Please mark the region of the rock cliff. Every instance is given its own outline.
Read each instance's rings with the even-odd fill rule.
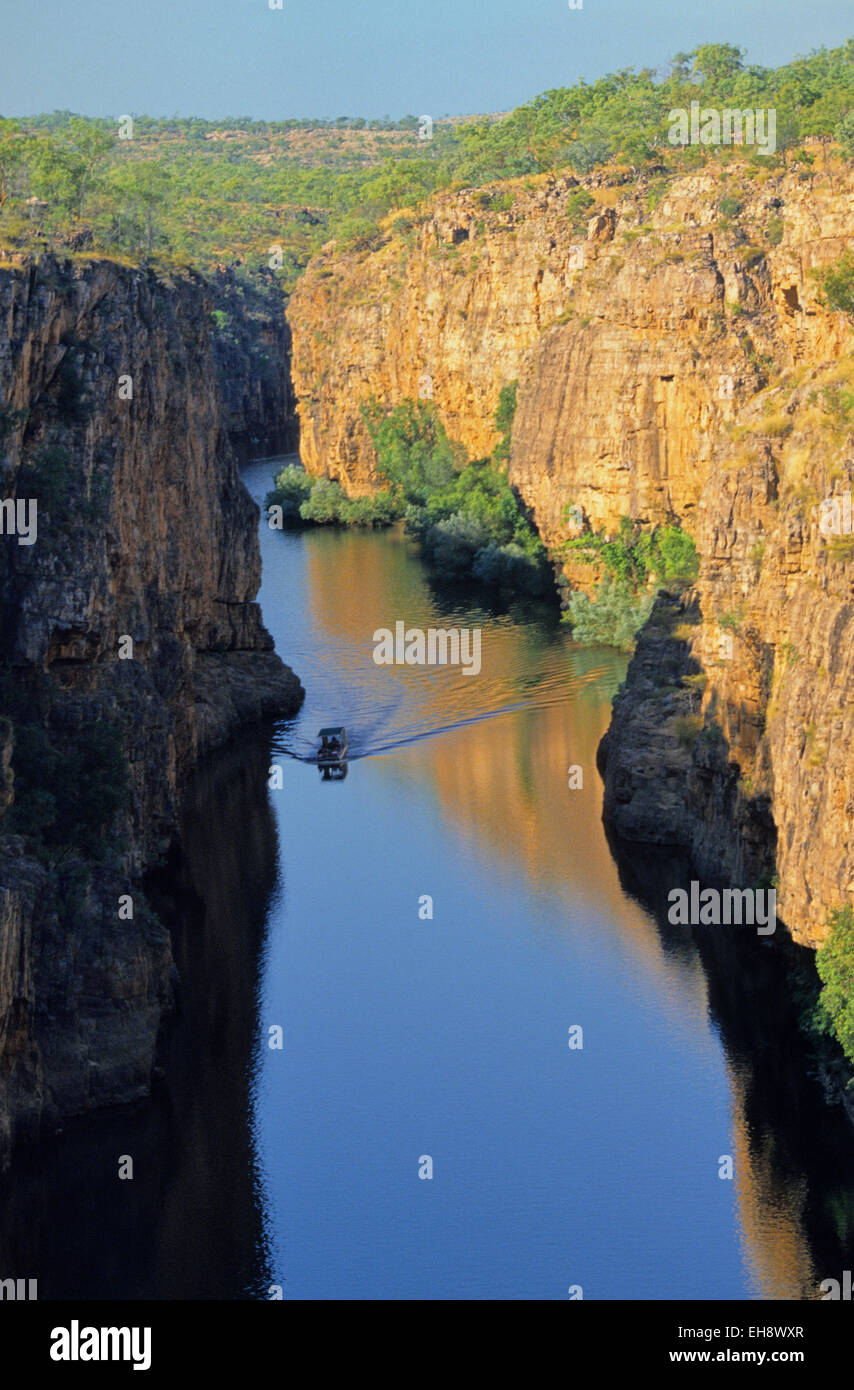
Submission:
[[[779,911],[797,939],[816,944],[830,911],[854,892],[854,774],[849,754],[854,726],[854,557],[851,537],[821,534],[821,502],[850,491],[854,472],[854,333],[846,317],[825,307],[815,271],[838,260],[854,241],[854,179],[849,165],[826,162],[820,143],[772,169],[759,160],[714,164],[682,177],[542,176],[506,188],[441,195],[423,219],[391,218],[375,248],[338,253],[331,244],[309,269],[293,299],[294,373],[306,466],[336,476],[354,493],[374,486],[372,449],[358,413],[361,400],[430,396],[450,435],[481,457],[498,441],[492,418],[502,385],[520,380],[508,475],[551,547],[570,534],[564,510],[573,504],[584,528],[613,532],[623,514],[647,523],[677,521],[694,537],[700,556],[699,583],[683,614],[660,604],[635,658],[603,755],[607,816],[625,838],[688,845],[705,871],[748,883],[777,874]],[[566,570],[571,583],[589,585],[595,574],[580,564]]]
[[[15,1138],[36,1136],[78,1110],[147,1093],[160,1017],[170,1001],[174,973],[169,936],[141,896],[142,875],[167,848],[174,834],[182,782],[190,768],[245,720],[294,712],[303,694],[297,679],[276,655],[254,598],[259,585],[258,512],[239,479],[211,343],[211,288],[191,275],[168,280],[108,262],[46,260],[0,268],[0,407],[3,430],[0,461],[4,497],[37,500],[37,537],[31,545],[8,533],[0,537],[1,635],[4,701],[13,716],[3,724],[3,820],[0,837],[0,1164]],[[113,839],[102,854],[87,851],[84,822],[70,826],[65,845],[55,808],[70,807],[97,826],[99,797],[116,799]],[[20,802],[21,772],[34,747],[42,752],[38,796]],[[121,895],[134,898],[133,917],[118,915]]]

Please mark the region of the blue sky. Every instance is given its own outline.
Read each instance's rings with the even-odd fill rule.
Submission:
[[[67,108],[89,115],[249,115],[263,120],[301,116],[463,114],[505,110],[544,90],[628,66],[661,67],[673,53],[710,41],[729,41],[746,47],[748,61],[771,65],[822,46],[834,46],[854,32],[854,11],[849,0],[815,0],[796,5],[779,0],[719,0],[712,6],[677,0],[582,0],[582,10],[570,10],[568,0],[282,0],[282,10],[271,10],[269,0],[4,0],[0,58],[0,113],[13,116]]]

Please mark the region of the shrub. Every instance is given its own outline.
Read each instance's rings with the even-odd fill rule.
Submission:
[[[423,545],[424,556],[444,577],[461,578],[472,571],[477,553],[489,544],[489,533],[480,521],[460,512],[431,526],[425,534]]]
[[[851,252],[846,252],[837,263],[816,272],[822,291],[823,302],[832,310],[843,312],[854,318],[854,257]]]
[[[493,453],[493,462],[498,466],[509,460],[510,454],[512,428],[517,406],[518,379],[500,389],[497,409],[495,415],[495,425],[501,432],[501,438]]]
[[[854,1063],[854,911],[849,904],[831,913],[828,920],[829,932],[816,955],[816,965],[823,987],[817,1004],[815,1021],[820,1030],[832,1034],[840,1044],[849,1062]]]
[[[652,594],[638,596],[626,580],[613,575],[606,575],[593,599],[580,592],[572,593],[563,620],[572,625],[574,640],[587,645],[607,645],[628,651],[632,649],[637,632],[650,615],[654,599]]]
[[[673,729],[681,746],[687,748],[691,747],[702,730],[704,721],[701,715],[678,716],[673,723]]]
[[[579,229],[583,224],[586,212],[594,206],[595,200],[586,189],[577,189],[569,195],[566,201],[566,214],[573,226]]]
[[[379,528],[391,525],[398,519],[399,513],[389,492],[385,491],[375,495],[343,500],[340,509],[341,520],[344,524],[360,528]]]
[[[282,507],[284,521],[291,525],[298,525],[300,521],[300,508],[308,499],[312,489],[312,481],[301,467],[294,465],[289,465],[274,477],[274,489],[267,494],[265,506],[278,505]]]
[[[300,504],[299,513],[302,520],[316,524],[343,524],[342,510],[348,499],[338,482],[329,478],[323,477],[317,479],[312,485],[308,498]]]
[[[666,582],[687,582],[696,577],[698,566],[696,547],[691,537],[678,526],[672,525],[646,530],[625,515],[620,521],[618,536],[609,538],[604,532],[583,534],[564,541],[564,556],[579,559],[586,563],[601,562],[610,574],[636,588],[644,584],[650,576]]]

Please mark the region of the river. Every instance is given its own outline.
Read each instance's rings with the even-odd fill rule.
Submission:
[[[301,714],[269,735],[247,735],[199,772],[188,795],[184,854],[160,887],[161,910],[171,912],[183,988],[179,1013],[163,1034],[162,1073],[151,1102],[81,1121],[16,1165],[0,1218],[0,1247],[51,1296],[356,1299],[697,1299],[816,1297],[818,1281],[852,1267],[854,1132],[811,1077],[786,984],[794,953],[777,939],[720,939],[667,925],[656,905],[686,866],[615,856],[603,828],[595,753],[627,661],[613,651],[577,648],[549,606],[530,604],[501,613],[432,586],[410,542],[398,533],[275,532],[262,523],[263,618],[308,691]],[[480,628],[483,668],[376,666],[372,633],[402,620],[410,627]],[[324,781],[311,758],[320,726],[346,724],[351,751],[346,779]],[[249,491],[262,502],[274,464],[261,460],[244,470]],[[115,1183],[115,1153],[137,1154],[134,1183]]]

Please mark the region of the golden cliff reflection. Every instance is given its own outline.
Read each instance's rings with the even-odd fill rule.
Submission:
[[[776,1168],[773,1136],[767,1132],[752,1139],[746,1118],[745,1079],[740,1069],[729,1064],[728,1069],[732,1090],[733,1151],[741,1239],[752,1268],[758,1296],[764,1299],[808,1299],[816,1297],[818,1281],[803,1224],[807,1194],[806,1178],[782,1180]]]
[[[767,1040],[759,1034],[746,1050],[734,1020],[752,1011],[750,956],[738,963],[699,951],[688,930],[671,926],[650,908],[657,893],[645,894],[620,871],[603,829],[601,784],[596,768],[596,748],[610,721],[610,697],[625,672],[626,659],[613,651],[577,649],[555,622],[526,615],[523,622],[475,608],[454,609],[432,594],[410,546],[399,537],[377,546],[351,534],[316,536],[305,550],[312,621],[347,680],[352,722],[371,726],[371,701],[376,701],[378,671],[371,660],[374,627],[480,625],[483,632],[482,671],[468,678],[459,669],[391,667],[382,671],[384,742],[362,744],[361,755],[397,748],[397,756],[379,759],[384,777],[432,785],[443,818],[456,827],[461,845],[494,864],[494,873],[512,880],[524,875],[535,891],[584,910],[585,949],[595,950],[603,932],[618,940],[628,973],[654,982],[687,1067],[704,1064],[696,1020],[710,1018],[723,1043],[731,1096],[731,1133],[720,1136],[735,1160],[736,1219],[756,1298],[816,1298],[818,1281],[837,1270],[817,1272],[808,1233],[810,1186],[801,1152],[782,1158],[776,1136],[785,1120],[773,1107],[764,1075],[755,1062]],[[737,997],[721,1002],[717,974],[727,975]],[[569,785],[572,767],[581,768],[581,787]]]

